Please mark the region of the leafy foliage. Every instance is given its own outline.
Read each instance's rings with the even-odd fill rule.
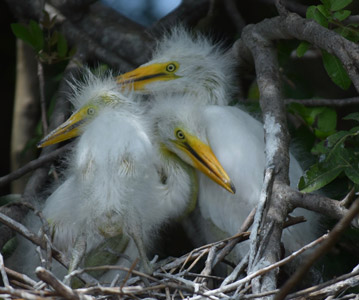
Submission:
[[[312,149],[312,153],[318,156],[319,160],[306,171],[299,183],[299,189],[305,192],[311,192],[319,189],[331,182],[339,176],[346,176],[347,178],[352,184],[359,185],[359,126],[356,126],[347,131],[339,131],[332,134],[317,144]],[[353,113],[343,118],[346,120],[352,120],[359,123],[359,113]]]
[[[56,17],[50,18],[49,14],[44,10],[44,16],[42,21],[40,22],[41,26],[35,21],[31,20],[27,26],[19,23],[15,23],[11,24],[11,28],[15,36],[28,44],[33,48],[37,55],[39,60],[43,63],[52,64],[71,58],[75,54],[76,50],[75,48],[69,49],[66,39],[61,33],[54,29]]]
[[[335,31],[344,37],[354,42],[359,42],[359,32],[357,24],[350,24],[344,25],[342,22],[348,18],[351,14],[350,10],[345,9],[353,0],[321,0],[322,4],[315,6],[309,6],[305,18],[314,20],[319,24],[324,27]],[[329,76],[335,84],[345,90],[351,85],[351,81],[348,75],[339,59],[333,55],[323,50],[322,51],[322,58],[324,66]],[[310,46],[308,42],[304,41],[300,43],[297,49],[297,53],[298,57],[303,56]]]
[[[322,107],[308,108],[301,104],[297,103],[292,103],[288,108],[290,112],[301,117],[306,124],[313,132],[317,138],[322,139],[327,137],[335,132],[336,125],[337,121],[337,116],[335,110],[326,107]]]

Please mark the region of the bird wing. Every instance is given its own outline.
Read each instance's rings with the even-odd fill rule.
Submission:
[[[262,186],[265,163],[265,150],[263,125],[258,121],[240,109],[232,107],[208,106],[203,112],[207,130],[208,140],[213,151],[222,165],[229,175],[237,189],[236,195],[229,194],[211,181],[205,176],[199,173],[199,207],[202,216],[208,223],[209,219],[218,229],[216,235],[221,231],[231,235],[236,233],[250,212],[258,202]],[[313,240],[316,235],[314,228],[317,222],[313,213],[302,210],[296,210],[294,215],[300,215],[304,213],[310,221],[304,224],[297,225],[284,232],[284,241],[291,251],[298,248],[305,243]],[[290,172],[290,178],[296,183],[303,171],[297,161],[291,155]],[[210,229],[210,225],[203,228]],[[207,237],[212,234],[207,232]]]

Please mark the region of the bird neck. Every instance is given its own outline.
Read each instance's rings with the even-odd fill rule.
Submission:
[[[197,175],[193,167],[184,162],[176,155],[168,150],[163,146],[160,147],[160,152],[162,164],[161,168],[162,176],[162,182],[167,192],[166,195],[166,203],[171,207],[170,210],[174,211],[174,208],[177,207],[176,211],[172,217],[179,219],[179,220],[185,217],[194,210],[197,202],[198,194],[198,180]]]

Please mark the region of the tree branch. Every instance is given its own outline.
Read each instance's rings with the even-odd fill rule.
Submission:
[[[32,171],[47,164],[47,163],[51,162],[64,153],[70,149],[73,145],[73,143],[70,143],[58,149],[47,154],[43,155],[36,159],[31,161],[22,167],[11,173],[7,175],[0,177],[0,187],[5,185],[9,183],[14,180],[15,180]]]
[[[276,296],[274,300],[281,300],[285,298],[285,297],[305,275],[313,264],[331,248],[336,242],[339,238],[343,232],[350,224],[352,220],[356,217],[359,212],[359,200],[356,200],[352,205],[349,211],[344,218],[340,220],[329,234],[328,239],[321,245],[310,255],[308,257],[306,261],[294,274],[290,279],[289,278]]]
[[[291,103],[298,103],[303,104],[303,105],[312,107],[313,106],[320,106],[339,107],[343,107],[353,105],[359,105],[359,97],[350,97],[352,98],[334,99],[285,99],[285,102],[287,105]]]

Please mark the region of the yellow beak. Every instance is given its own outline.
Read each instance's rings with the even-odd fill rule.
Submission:
[[[36,147],[40,148],[55,144],[69,139],[78,136],[81,132],[80,133],[81,128],[86,122],[89,117],[88,112],[89,108],[90,107],[86,106],[73,113],[69,119],[51,132],[38,143]]]
[[[140,67],[134,70],[121,75],[116,78],[117,83],[121,85],[124,88],[128,88],[129,84],[135,90],[141,91],[146,90],[146,85],[153,82],[160,81],[166,81],[175,79],[181,77],[171,72],[166,71],[166,67],[169,63],[156,63],[149,65]]]
[[[201,141],[197,137],[186,135],[186,141],[174,141],[175,144],[190,157],[193,162],[195,168],[196,168],[203,173],[208,176],[208,177],[231,193],[235,194],[236,190],[234,185],[226,172],[223,168],[218,160],[212,151],[210,147]]]

